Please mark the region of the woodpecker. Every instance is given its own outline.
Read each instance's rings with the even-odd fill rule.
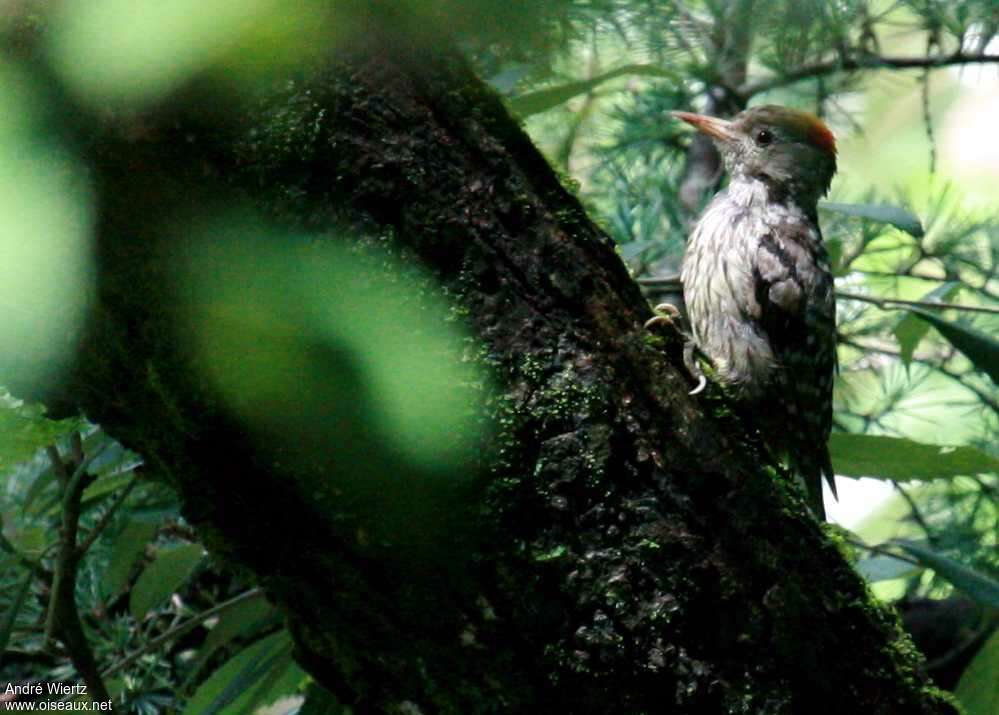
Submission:
[[[834,284],[817,219],[817,200],[827,193],[836,170],[835,137],[820,119],[806,112],[772,105],[749,108],[729,120],[685,112],[672,114],[715,140],[730,179],[727,187],[714,197],[699,219],[689,239],[682,265],[683,292],[692,332],[692,348],[709,360],[715,380],[725,385],[751,423],[759,428],[771,449],[784,456],[804,486],[808,504],[819,519],[826,519],[821,490],[823,476],[836,495],[828,444],[832,418],[832,386],[837,367]],[[688,351],[688,365],[699,376],[699,369]]]

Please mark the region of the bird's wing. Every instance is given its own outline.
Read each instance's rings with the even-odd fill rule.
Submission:
[[[802,472],[821,473],[835,490],[831,465],[826,445],[832,422],[831,396],[836,363],[835,310],[834,287],[819,229],[815,225],[797,224],[782,226],[780,230],[764,235],[757,244],[753,266],[754,292],[760,308],[759,324],[766,333],[779,365],[777,386],[783,393],[777,397],[787,406],[788,424],[795,425],[794,434],[788,435]]]

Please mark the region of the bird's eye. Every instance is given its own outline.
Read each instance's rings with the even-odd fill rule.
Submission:
[[[758,146],[766,146],[773,142],[773,135],[769,130],[765,129],[761,129],[756,133],[755,140]]]

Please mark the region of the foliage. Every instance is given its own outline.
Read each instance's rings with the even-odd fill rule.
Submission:
[[[203,548],[181,516],[176,498],[169,489],[144,477],[143,461],[92,425],[83,425],[81,431],[71,432],[6,474],[0,507],[5,518],[0,547],[4,564],[0,598],[5,619],[0,628],[4,643],[0,672],[9,683],[26,682],[29,678],[68,683],[77,681],[63,654],[50,646],[49,612],[55,607],[51,585],[62,565],[51,556],[59,550],[61,519],[69,486],[60,476],[59,462],[72,465],[73,455],[93,455],[76,465],[87,485],[79,491],[82,563],[76,575],[72,604],[85,619],[86,633],[111,696],[119,704],[141,714],[183,709],[186,695],[193,697],[185,712],[243,712],[250,703],[266,704],[298,691],[306,676],[291,663],[286,636],[272,607],[261,596],[219,565],[206,562]],[[253,656],[255,686],[241,690],[237,705],[225,710],[232,696],[217,689],[210,675],[226,662],[235,663]],[[16,405],[16,410],[33,414],[34,427],[42,434],[57,427],[37,410]]]

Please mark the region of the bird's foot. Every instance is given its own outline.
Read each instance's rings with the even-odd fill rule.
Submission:
[[[705,358],[704,354],[700,352],[692,339],[679,325],[681,315],[679,310],[675,305],[668,303],[662,303],[653,308],[654,316],[645,322],[644,327],[649,330],[664,328],[672,329],[684,339],[684,347],[683,360],[689,374],[697,380],[697,385],[689,394],[694,395],[698,394],[704,390],[707,384],[707,379],[700,365],[699,358]]]

